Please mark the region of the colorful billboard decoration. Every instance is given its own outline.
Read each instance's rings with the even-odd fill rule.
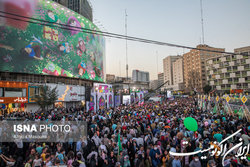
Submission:
[[[102,110],[105,108],[105,100],[103,96],[100,96],[99,100],[98,101],[99,109]]]
[[[87,111],[91,112],[95,112],[96,110],[96,93],[95,92],[91,92],[90,101],[87,101],[86,106],[87,104]]]
[[[97,34],[82,32],[84,28],[94,30],[99,30],[92,22],[75,12],[58,4],[55,2],[47,0],[20,0],[16,1],[10,0],[0,0],[1,11],[2,11],[19,15],[17,16],[2,14],[14,18],[21,19],[22,21],[4,17],[0,17],[0,71],[17,72],[34,74],[38,74],[58,76],[71,77],[99,81],[104,81],[104,76],[105,42],[103,36]],[[42,20],[43,22],[32,20],[34,19]],[[73,27],[66,27],[61,25],[67,25]],[[23,16],[28,18],[21,17]]]
[[[113,95],[111,94],[109,94],[108,99],[108,108],[114,107],[113,106]]]
[[[115,96],[115,107],[119,106],[121,104],[120,101],[120,96],[118,95],[119,96]]]
[[[89,105],[89,109],[90,111],[94,111],[94,106],[95,108],[94,104],[95,106],[94,100],[94,96],[91,95]]]

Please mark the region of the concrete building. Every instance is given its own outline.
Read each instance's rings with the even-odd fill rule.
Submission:
[[[211,58],[206,60],[206,69],[208,84],[213,87],[211,89],[215,89],[219,92],[225,92],[229,93],[230,89],[243,89],[246,91],[250,91],[250,47],[246,47],[242,48],[239,48],[235,49],[235,53],[242,53],[246,55],[230,55],[224,54],[224,55]]]
[[[165,85],[173,85],[173,62],[179,58],[181,56],[169,56],[163,59],[163,66],[164,78],[164,82],[168,81],[170,82]]]
[[[206,50],[207,51],[193,49],[183,55],[184,73],[184,78],[185,88],[186,92],[194,91],[195,87],[198,92],[203,92],[203,87],[207,84],[206,71],[205,65],[206,59],[213,57],[222,55],[223,54],[219,53],[218,52],[223,52],[226,50],[223,48],[214,48],[207,45],[198,45],[197,48]],[[217,52],[210,52],[212,51],[210,50],[217,51],[219,51]]]
[[[158,82],[159,84],[158,80],[152,80],[151,82],[150,80],[149,89],[154,90],[158,88]]]
[[[92,23],[93,21],[93,16],[92,9],[91,5],[88,0],[52,0],[74,11],[80,14],[91,21]]]
[[[132,73],[132,81],[135,82],[149,82],[149,72],[146,72],[138,70],[133,70]]]
[[[170,83],[166,83],[164,86],[165,89],[172,90],[183,90],[183,61],[182,56],[169,56],[163,59],[164,77],[164,82],[170,81],[168,82]]]
[[[164,82],[164,73],[158,73],[158,87],[162,85]]]
[[[111,74],[106,74],[106,81],[107,83],[111,83],[115,82],[115,75]]]
[[[243,47],[234,49],[234,52],[240,54],[244,54],[249,56],[250,54],[250,46],[246,46],[248,47]]]
[[[173,63],[173,84],[175,85],[181,83],[183,84],[184,82],[184,75],[183,62],[183,58],[181,57],[179,58],[174,62]]]

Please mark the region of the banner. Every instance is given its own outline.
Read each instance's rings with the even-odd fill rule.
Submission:
[[[111,108],[114,107],[113,94],[114,93],[109,93],[107,97],[107,108]]]
[[[119,106],[121,104],[120,100],[120,96],[118,95],[119,96],[115,96],[114,101],[115,99],[115,107]]]
[[[106,101],[105,97],[105,94],[101,93],[97,93],[97,110],[104,110],[106,107],[105,99]]]
[[[95,92],[91,92],[90,100],[91,101],[87,102],[87,111],[91,111],[92,113],[92,111],[96,112],[96,93]]]
[[[135,93],[133,91],[130,95],[130,104],[133,104],[135,101]]]

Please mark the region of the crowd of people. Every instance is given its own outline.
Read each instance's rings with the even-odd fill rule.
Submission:
[[[242,139],[245,146],[249,146],[250,126],[248,121],[235,115],[229,115],[224,111],[215,113],[210,111],[200,109],[195,98],[180,98],[169,101],[169,100],[159,102],[146,102],[142,105],[136,104],[107,109],[103,111],[91,112],[87,112],[80,108],[66,108],[54,109],[47,111],[40,111],[33,113],[24,112],[8,114],[0,118],[7,120],[11,118],[32,120],[37,121],[51,119],[49,120],[82,121],[86,121],[88,132],[86,136],[73,143],[67,142],[9,142],[0,143],[0,166],[27,167],[48,167],[52,166],[71,167],[135,167],[218,167],[222,166],[222,160],[223,156],[211,156],[211,151],[188,156],[173,156],[169,152],[180,153],[188,153],[209,148],[213,143],[216,148],[216,143],[236,132],[237,130],[242,129],[240,133],[226,141],[228,150],[237,144]],[[250,166],[248,158],[244,159],[235,156],[237,153],[237,149],[233,149],[225,158],[224,165],[228,167],[234,167],[238,166],[245,167]],[[187,129],[184,124],[185,117],[192,117],[198,122],[198,130],[194,132]],[[5,127],[0,127],[3,133]]]

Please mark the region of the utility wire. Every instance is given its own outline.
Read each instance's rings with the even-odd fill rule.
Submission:
[[[238,54],[231,52],[226,52],[222,51],[205,49],[180,45],[169,43],[151,40],[140,38],[135,37],[131,36],[127,36],[114,33],[105,32],[103,31],[93,30],[85,28],[75,26],[71,26],[66,24],[50,22],[50,21],[43,20],[25,16],[19,15],[12,13],[1,11],[0,12],[1,13],[6,14],[18,17],[21,17],[19,18],[11,17],[3,15],[0,15],[0,17],[8,18],[11,19],[19,21],[27,22],[29,23],[43,25],[53,27],[55,27],[67,30],[74,30],[78,29],[81,32],[92,34],[95,34],[103,36],[115,38],[119,39],[123,39],[133,41],[141,42],[146,43],[159,45],[173,47],[181,48],[198,50],[203,51],[211,52],[228,54],[235,55],[247,55],[242,53]],[[29,19],[29,20],[19,19],[22,18]],[[33,21],[29,21],[31,20],[35,20]]]

